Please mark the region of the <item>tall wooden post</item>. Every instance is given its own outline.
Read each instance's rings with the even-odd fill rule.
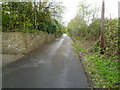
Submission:
[[[100,45],[101,51],[100,49],[100,54],[104,54],[104,18],[105,8],[105,4],[104,0],[102,2],[102,8],[101,21],[101,28],[100,41]]]
[[[110,15],[110,21],[112,19],[111,16],[111,12]]]

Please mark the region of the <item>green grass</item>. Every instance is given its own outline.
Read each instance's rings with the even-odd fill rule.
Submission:
[[[88,67],[87,68],[92,77],[94,84],[95,82],[95,87],[102,88],[104,87],[109,88],[117,87],[119,86],[114,86],[115,83],[119,82],[119,78],[118,74],[119,76],[118,69],[118,62],[111,59],[106,58],[103,54],[103,56],[101,56],[97,53],[96,53],[92,55],[86,55],[87,60],[83,62],[85,63],[84,64]]]
[[[85,50],[84,49],[80,47],[80,43],[76,43],[72,42],[73,47],[74,45],[74,50],[78,55],[80,51],[81,52],[85,53]]]
[[[87,70],[86,70],[90,75],[93,78],[91,78],[94,83],[94,87],[97,88],[113,88],[120,87],[120,86],[114,86],[114,84],[119,82],[120,81],[119,76],[118,67],[120,64],[120,63],[117,63],[119,62],[111,58],[105,57],[104,55],[100,55],[99,52],[93,52],[91,55],[91,52],[88,52],[80,46],[80,43],[76,42],[77,43],[73,42],[72,44],[74,47],[75,52],[76,52],[78,55],[80,51],[81,52],[85,54],[84,55],[85,60],[83,60],[83,63]]]

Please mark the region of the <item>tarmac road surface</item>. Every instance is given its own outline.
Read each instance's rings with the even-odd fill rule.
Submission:
[[[70,37],[64,35],[60,38],[58,40],[58,38],[54,41],[46,45],[43,45],[39,48],[28,54],[22,58],[8,65],[4,68],[3,67],[2,78],[2,84],[3,88],[87,88],[89,87],[89,83],[87,81],[87,77],[84,71],[81,63],[78,56],[75,53],[72,45],[72,41]]]

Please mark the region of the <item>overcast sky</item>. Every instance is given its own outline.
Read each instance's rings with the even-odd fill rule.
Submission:
[[[64,5],[66,8],[66,9],[63,15],[63,21],[67,23],[73,18],[74,18],[77,12],[77,7],[79,3],[80,2],[84,0],[55,0],[55,1],[59,2],[57,1],[62,1]],[[117,18],[118,16],[118,3],[120,0],[105,0],[105,17],[106,17],[110,18],[110,12],[111,14],[112,19],[113,18]],[[99,7],[101,8],[102,4],[102,0],[87,0],[85,1],[89,4],[93,4],[91,5]]]

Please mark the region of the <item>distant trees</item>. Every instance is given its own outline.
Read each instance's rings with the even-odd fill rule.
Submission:
[[[88,5],[84,2],[85,3],[80,3],[79,6],[78,12],[75,18],[74,18],[68,23],[68,27],[67,27],[69,34],[70,35],[75,38],[79,39],[96,41],[98,45],[96,46],[99,47],[100,47],[100,39],[101,23],[101,17],[100,19],[99,15],[100,17],[98,9],[99,10],[100,10],[99,8],[91,9],[90,10],[90,5]],[[117,45],[118,39],[118,19],[109,19],[105,18],[105,25],[104,23],[105,27],[104,33],[105,41],[105,55],[108,56],[117,57],[118,51],[117,53],[118,49]]]
[[[44,31],[50,33],[54,33],[58,31],[61,32],[61,28],[62,26],[60,22],[59,24],[60,17],[61,19],[61,14],[64,7],[63,7],[61,3],[58,3],[47,0],[39,0],[39,2],[3,2],[2,5],[2,20],[3,32],[7,32],[6,31],[10,32],[14,32],[18,31],[23,32],[29,32]]]
[[[68,23],[68,30],[70,30],[70,32],[71,32],[78,35],[78,36],[82,37],[86,36],[87,32],[87,28],[90,20],[90,15],[91,17],[92,11],[90,9],[90,5],[88,5],[84,2],[81,2],[78,7],[78,12],[75,18],[71,20],[72,21]]]

